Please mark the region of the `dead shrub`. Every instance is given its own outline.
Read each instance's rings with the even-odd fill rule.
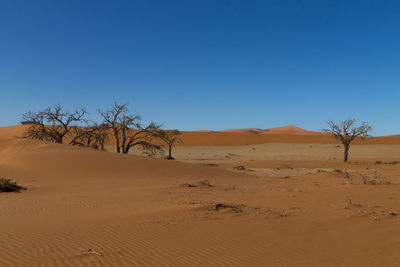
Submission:
[[[246,169],[244,166],[240,165],[238,166],[233,167],[233,170],[237,170],[242,171]]]
[[[388,181],[383,181],[382,182],[380,174],[379,176],[376,170],[372,175],[365,174],[361,174],[363,181],[364,184],[369,185],[379,185],[390,184],[390,182]]]
[[[235,212],[238,213],[243,212],[243,211],[240,206],[231,204],[222,203],[218,203],[213,207],[214,208],[212,209],[217,211],[223,209],[230,209]]]
[[[213,185],[207,180],[202,180],[202,181],[195,183],[188,183],[180,184],[181,187],[199,187],[203,186],[204,187],[211,187],[215,186]]]
[[[16,182],[12,182],[11,179],[1,178],[0,179],[0,193],[3,192],[20,192],[21,190],[25,190],[27,189],[23,187],[16,184]]]

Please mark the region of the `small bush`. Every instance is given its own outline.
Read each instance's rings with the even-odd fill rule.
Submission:
[[[388,181],[384,181],[380,180],[380,174],[379,176],[376,170],[373,175],[365,175],[361,174],[363,181],[364,184],[369,185],[385,185],[392,184]]]
[[[27,189],[23,187],[16,184],[16,182],[11,182],[11,179],[0,178],[0,193],[3,192],[20,192],[20,190],[25,190]]]
[[[377,184],[377,181],[375,176],[371,177],[371,178],[367,175],[362,175],[363,181],[364,184],[375,185]]]
[[[240,165],[238,166],[233,167],[233,170],[237,170],[242,171],[246,169],[244,166]]]

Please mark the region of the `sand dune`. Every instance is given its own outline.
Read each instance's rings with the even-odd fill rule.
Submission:
[[[399,181],[399,146],[386,144],[400,138],[389,137],[366,140],[374,146],[353,146],[354,162],[342,164],[340,147],[325,141],[326,136],[313,136],[271,135],[220,133],[183,133],[183,139],[197,146],[177,148],[177,162],[135,155],[118,155],[113,153],[15,138],[23,132],[24,126],[7,128],[0,128],[0,176],[11,178],[29,189],[21,193],[0,193],[0,256],[0,266],[394,266],[400,259],[397,245],[400,241],[398,234],[400,198],[397,189]],[[373,174],[376,169],[381,180],[392,184],[364,185],[359,173]],[[277,143],[251,146],[242,146],[247,142],[261,142],[272,136]],[[344,178],[337,168],[349,170],[352,182]],[[231,167],[244,164],[249,170],[233,171]],[[240,144],[233,147],[221,146],[230,142]],[[213,186],[202,185],[202,180],[208,180]],[[187,183],[199,185],[195,187],[180,186]],[[291,174],[288,178],[282,177],[282,173]],[[220,146],[203,147],[209,143]],[[215,209],[217,203],[222,203],[221,208]],[[382,160],[381,164],[374,163],[378,159]]]
[[[264,129],[257,128],[237,129],[229,129],[220,131],[220,132],[229,133],[251,133],[258,134],[277,133],[298,133],[296,134],[303,133],[313,133],[310,131],[308,131],[293,125],[289,125],[287,126],[279,127]]]
[[[183,131],[180,137],[183,141],[183,143],[178,143],[177,146],[221,146],[244,145],[275,143],[308,144],[338,144],[338,141],[333,138],[328,134],[319,132],[286,131],[281,131],[280,128],[274,128],[277,129],[265,134],[245,133],[215,132],[209,131]],[[395,135],[391,136],[375,137],[355,140],[355,144],[365,145],[378,144],[400,144],[400,135]],[[1,145],[1,139],[5,137],[10,138],[23,136],[28,126],[29,125],[15,125],[17,126],[5,127],[0,127],[0,147]],[[116,144],[111,133],[111,137],[107,143],[109,145]],[[155,144],[164,144],[158,140],[154,140]],[[14,142],[19,139],[14,138],[10,142]]]
[[[294,132],[310,132],[306,130],[298,127],[294,125],[289,125],[287,126],[279,127],[267,129],[267,132],[275,132],[287,131]]]
[[[225,133],[253,133],[257,134],[266,132],[269,129],[252,128],[249,128],[245,129],[228,129],[220,131],[220,132]]]

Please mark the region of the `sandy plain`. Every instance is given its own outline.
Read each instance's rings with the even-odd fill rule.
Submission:
[[[290,132],[278,132],[267,134],[196,132],[183,133],[184,144],[174,150],[175,162],[146,156],[138,149],[127,155],[112,154],[112,144],[108,145],[109,152],[96,151],[17,138],[24,130],[22,126],[0,128],[0,176],[10,178],[29,189],[20,193],[0,193],[0,266],[398,266],[400,261],[400,193],[400,136],[366,139],[351,147],[349,164],[342,163],[342,149],[336,141],[325,135]],[[375,185],[363,183],[363,177],[375,180]],[[245,170],[232,170],[239,165],[245,166]]]

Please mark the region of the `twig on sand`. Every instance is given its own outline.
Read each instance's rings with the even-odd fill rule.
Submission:
[[[197,185],[189,183],[183,183],[185,184],[180,184],[181,187],[197,187]]]
[[[196,183],[188,183],[180,184],[181,187],[196,187],[200,186],[213,187],[213,186],[208,180],[204,180]]]
[[[217,210],[228,208],[232,210],[233,211],[238,213],[243,211],[239,206],[231,204],[220,203],[216,203],[214,207],[212,208],[217,211],[219,211]]]
[[[101,256],[103,256],[102,253],[96,251],[90,248],[89,248],[86,253],[91,254],[95,254]]]

